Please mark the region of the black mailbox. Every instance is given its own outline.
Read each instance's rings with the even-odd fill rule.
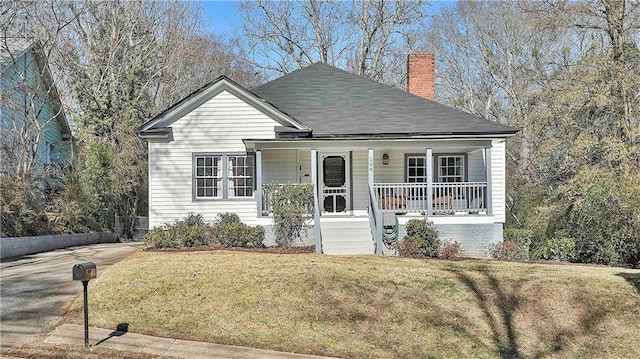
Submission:
[[[93,279],[97,277],[97,271],[95,263],[91,262],[86,262],[84,263],[80,263],[73,266],[73,280],[83,281],[87,281]]]

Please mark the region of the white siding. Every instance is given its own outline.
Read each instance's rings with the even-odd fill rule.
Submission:
[[[351,173],[352,177],[352,185],[353,209],[364,209],[368,207],[368,152],[366,149],[352,150],[352,159],[351,163],[352,169]]]
[[[230,93],[224,91],[172,124],[174,141],[167,143],[149,143],[149,177],[150,226],[154,227],[180,219],[190,212],[200,213],[208,220],[214,220],[218,213],[231,212],[237,213],[244,222],[251,225],[257,224],[257,208],[255,199],[229,200],[192,200],[192,158],[194,152],[233,153],[244,153],[246,150],[242,138],[275,138],[274,127],[278,124],[266,115]]]
[[[264,150],[262,154],[263,166],[263,183],[298,183],[297,154],[297,150]]]
[[[399,149],[382,149],[374,149],[374,183],[400,183],[405,182],[405,154],[408,153],[414,154],[419,152],[414,149],[401,150]],[[389,165],[382,165],[382,158],[385,153],[389,155]],[[367,158],[365,156],[365,164]]]
[[[299,183],[312,183],[311,172],[311,157],[310,150],[297,150],[297,157],[298,173],[298,177]]]
[[[471,152],[467,154],[467,160],[468,182],[484,182],[486,178],[486,174],[484,162],[484,149]]]
[[[505,178],[506,174],[505,167],[505,140],[496,140],[492,142],[491,155],[491,163],[492,209],[494,217],[494,221],[497,223],[505,223],[505,195],[506,191],[505,186]]]

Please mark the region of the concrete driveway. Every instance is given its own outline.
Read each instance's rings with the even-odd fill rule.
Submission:
[[[82,293],[82,283],[72,281],[72,268],[74,264],[91,260],[96,264],[99,276],[113,264],[140,250],[143,243],[133,242],[131,243],[116,243],[100,244],[63,249],[50,252],[24,256],[14,260],[4,261],[0,264],[0,353],[33,340],[39,335],[48,332],[55,323],[61,318],[64,308],[70,304],[74,298]]]

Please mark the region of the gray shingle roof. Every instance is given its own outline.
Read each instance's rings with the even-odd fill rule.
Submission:
[[[509,135],[518,132],[514,128],[494,123],[487,120],[438,103],[421,98],[399,89],[369,80],[325,64],[317,63],[253,89],[253,93],[261,97],[285,113],[313,129],[313,137],[387,136],[446,135]]]

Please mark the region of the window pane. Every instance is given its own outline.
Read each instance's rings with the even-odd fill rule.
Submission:
[[[406,181],[409,183],[419,183],[426,182],[426,158],[423,156],[407,156]]]
[[[253,196],[253,191],[254,161],[252,156],[228,156],[229,160],[228,179],[227,183],[229,187],[228,192],[230,197],[249,197]]]
[[[222,156],[197,156],[195,160],[195,178],[196,186],[195,195],[199,198],[210,198],[217,197],[219,193],[214,189],[216,181],[222,176],[221,171],[219,171],[219,166]]]
[[[345,161],[343,157],[339,156],[328,156],[323,161],[323,180],[324,184],[328,187],[340,187],[344,185],[346,180]]]

